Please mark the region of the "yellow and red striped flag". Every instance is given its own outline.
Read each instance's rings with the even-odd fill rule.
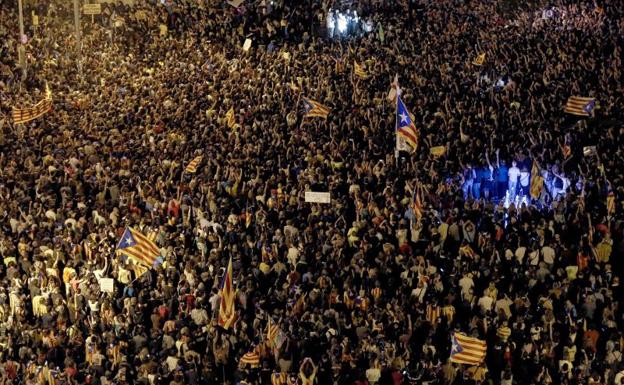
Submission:
[[[328,115],[331,110],[326,106],[318,102],[308,98],[304,97],[302,98],[304,106],[305,117],[319,117],[327,119]]]
[[[52,109],[52,94],[49,88],[46,83],[46,96],[32,107],[20,108],[12,107],[12,116],[14,124],[25,123],[36,119],[42,116],[48,112]]]
[[[412,209],[416,218],[417,222],[421,220],[423,216],[423,211],[422,213],[423,207],[422,201],[421,199],[419,187],[417,186],[413,195],[412,200]]]
[[[243,364],[247,364],[251,366],[253,368],[258,368],[260,363],[260,357],[258,353],[254,350],[246,353],[241,357],[240,363]]]
[[[572,96],[568,98],[568,99],[564,108],[564,112],[570,114],[580,116],[589,116],[595,107],[596,102],[595,98],[587,97]]]
[[[160,256],[160,250],[154,241],[133,228],[127,227],[124,232],[117,246],[117,251],[125,255],[130,258],[135,262],[146,267],[154,267],[162,263],[162,259]]]
[[[486,55],[485,53],[481,53],[473,60],[472,64],[478,66],[479,66],[483,65],[485,61]]]
[[[234,108],[232,107],[227,111],[226,116],[226,122],[228,127],[233,129],[234,128],[237,126],[234,114]]]
[[[472,365],[480,365],[485,360],[487,348],[486,342],[473,337],[469,337],[461,333],[455,332],[451,338],[452,346],[451,350],[450,361],[456,363]]]
[[[271,376],[271,384],[274,385],[286,385],[287,383],[287,373],[281,372],[273,372]]]
[[[475,253],[474,251],[469,244],[467,244],[465,245],[460,247],[459,249],[460,255],[464,255],[468,257],[473,258],[475,257]]]
[[[354,75],[358,77],[359,78],[364,79],[368,78],[368,73],[356,62],[358,61],[354,61],[353,69]]]
[[[564,159],[566,159],[571,156],[572,151],[570,146],[567,144],[563,144],[565,145],[561,146],[561,150],[564,157]]]
[[[84,240],[82,243],[84,254],[87,261],[91,260],[93,256],[92,250],[90,244],[87,240]]]
[[[195,173],[197,170],[197,168],[201,162],[204,156],[200,155],[196,157],[186,166],[185,171],[187,173]]]
[[[281,330],[280,329],[277,325],[273,323],[271,317],[269,317],[267,327],[267,340],[271,348],[275,348],[277,345],[278,338],[280,334]]]
[[[615,214],[616,209],[615,200],[615,196],[613,192],[609,192],[609,193],[606,200],[607,211],[608,215],[612,215]]]
[[[428,304],[426,308],[426,312],[425,316],[427,321],[433,325],[436,325],[438,322],[438,320],[441,316],[441,308],[438,306],[430,304]]]
[[[233,287],[233,273],[232,260],[231,256],[221,284],[220,297],[220,303],[218,319],[218,324],[222,327],[227,330],[234,324],[236,317],[234,306],[235,298],[235,291]]]
[[[291,316],[296,316],[300,314],[305,310],[306,304],[305,299],[307,295],[307,293],[303,293],[298,299],[293,306],[291,312]]]
[[[543,187],[544,178],[540,175],[538,166],[536,161],[534,161],[532,166],[531,175],[530,190],[530,194],[533,199],[537,199],[540,197]]]

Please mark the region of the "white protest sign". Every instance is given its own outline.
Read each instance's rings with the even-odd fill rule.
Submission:
[[[312,203],[330,203],[331,201],[330,193],[328,192],[316,192],[306,191],[305,194],[305,202]]]
[[[251,49],[252,40],[248,38],[247,38],[244,43],[243,46],[243,50],[245,51],[249,51],[250,47]]]
[[[86,15],[97,15],[101,14],[101,4],[97,3],[93,4],[84,4],[83,7],[83,13]]]
[[[114,279],[112,278],[101,278],[99,281],[100,286],[100,290],[103,292],[112,293],[114,292]]]

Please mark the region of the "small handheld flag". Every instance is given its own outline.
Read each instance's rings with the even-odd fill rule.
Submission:
[[[486,56],[486,54],[485,53],[481,53],[476,57],[472,63],[472,64],[476,66],[480,66],[484,64]]]
[[[421,199],[419,186],[417,186],[413,194],[412,198],[412,202],[411,206],[415,217],[418,222],[420,222],[423,216],[423,207]]]
[[[203,158],[204,157],[200,155],[196,157],[186,166],[185,171],[187,173],[195,173],[197,170],[198,165],[200,164]]]
[[[230,257],[227,268],[222,280],[220,292],[220,304],[218,318],[218,324],[226,330],[230,328],[234,323],[236,319],[236,316],[234,308],[235,296],[235,292],[233,286],[233,277],[232,258]]]
[[[226,116],[226,122],[228,127],[232,129],[236,127],[236,122],[234,114],[234,108],[232,107],[227,111]]]
[[[609,193],[606,200],[607,211],[608,215],[612,215],[615,214],[616,209],[615,200],[615,196],[613,192],[609,192]]]
[[[368,73],[356,62],[358,61],[354,61],[354,65],[353,69],[355,76],[356,76],[361,79],[365,79],[368,78]]]

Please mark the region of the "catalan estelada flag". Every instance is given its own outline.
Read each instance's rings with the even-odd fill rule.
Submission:
[[[404,140],[412,149],[416,149],[418,145],[418,139],[419,133],[414,124],[412,116],[409,112],[401,99],[400,95],[397,95],[396,122],[396,135]]]
[[[36,119],[42,116],[48,112],[52,109],[52,94],[50,90],[46,84],[46,96],[32,107],[20,108],[12,107],[12,116],[14,124],[25,123]]]
[[[162,263],[162,259],[160,256],[160,250],[154,241],[133,228],[127,227],[124,232],[117,246],[117,251],[125,255],[130,258],[135,262],[145,267],[155,267]]]
[[[570,114],[580,116],[589,116],[595,107],[596,103],[595,98],[585,97],[573,96],[568,99],[566,104],[564,107],[564,112]]]
[[[331,110],[326,106],[318,102],[308,98],[303,98],[305,117],[320,117],[326,119],[328,115]]]
[[[364,79],[368,78],[368,73],[356,62],[358,61],[354,61],[353,69],[355,76],[357,76],[359,78]]]
[[[469,337],[461,333],[455,332],[451,338],[452,345],[450,358],[451,362],[472,365],[480,365],[485,360],[487,348],[486,342],[473,337]]]
[[[187,173],[195,173],[197,170],[198,165],[200,164],[203,158],[204,157],[200,155],[196,157],[186,166],[185,171]]]
[[[236,316],[234,308],[235,296],[235,291],[233,287],[233,274],[232,259],[231,256],[221,284],[220,295],[220,303],[218,319],[218,324],[226,330],[230,328],[234,323],[236,319]]]
[[[486,55],[485,53],[481,53],[476,57],[472,63],[473,65],[480,66],[485,62]]]

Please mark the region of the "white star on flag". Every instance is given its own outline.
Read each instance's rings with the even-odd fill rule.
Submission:
[[[400,116],[401,118],[401,122],[407,123],[408,116],[403,112]]]

